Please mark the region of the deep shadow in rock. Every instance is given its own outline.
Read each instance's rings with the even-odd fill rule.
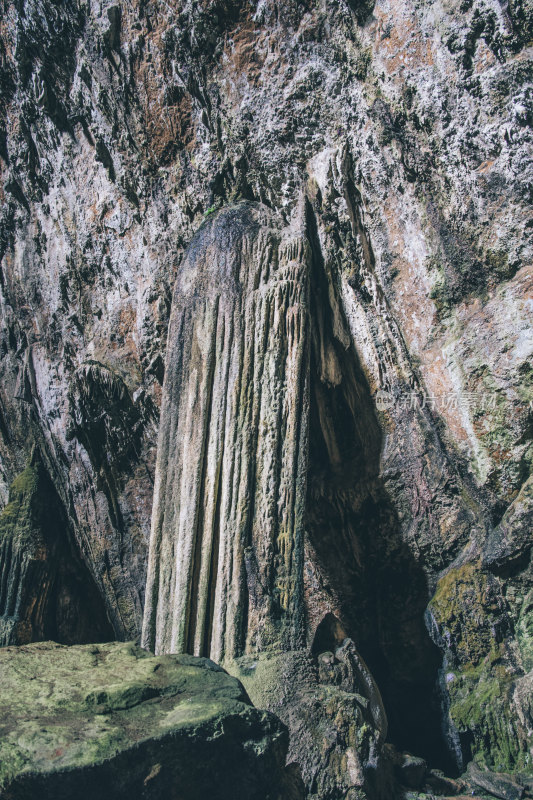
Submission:
[[[319,245],[313,213],[308,210],[308,231],[313,253],[313,269],[311,281],[311,318],[312,334],[308,484],[306,532],[324,579],[340,617],[333,625],[327,616],[316,631],[313,647],[316,653],[331,649],[331,641],[345,635],[352,638],[371,671],[380,689],[389,721],[389,740],[398,748],[424,757],[432,765],[450,773],[455,769],[442,732],[442,713],[437,688],[441,655],[429,636],[424,623],[424,612],[429,599],[427,582],[422,568],[402,539],[396,512],[379,476],[383,435],[376,416],[371,395],[352,345],[345,347],[333,333],[335,322],[331,304],[332,280],[328,280]]]
[[[27,467],[14,481],[10,490],[10,501],[0,516],[0,645],[26,644],[37,641],[52,640],[65,644],[81,644],[93,641],[108,641],[114,638],[101,595],[70,534],[64,511],[56,491],[37,452],[34,452]]]

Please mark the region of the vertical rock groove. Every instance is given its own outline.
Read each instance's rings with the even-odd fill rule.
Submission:
[[[211,455],[210,450],[210,425],[213,408],[213,390],[216,356],[212,353],[216,346],[216,339],[218,332],[218,299],[215,299],[215,322],[211,332],[212,338],[209,349],[208,368],[206,383],[206,407],[202,435],[202,447],[199,489],[196,512],[197,517],[194,527],[196,535],[193,545],[193,560],[190,570],[190,584],[187,591],[188,605],[186,616],[187,632],[186,636],[187,644],[185,649],[189,652],[202,651],[199,642],[203,642],[205,626],[205,602],[208,590],[209,566],[211,560],[212,538],[216,535],[209,521],[212,500],[210,487],[206,486],[208,479],[208,459]],[[206,494],[207,489],[207,503],[203,504],[202,499]],[[216,481],[213,489],[216,493]]]
[[[144,644],[158,651],[185,649],[221,660],[276,646],[296,647],[303,637],[302,580],[307,421],[308,363],[308,310],[307,306],[308,244],[300,231],[282,227],[264,207],[243,202],[208,219],[194,238],[177,278],[170,328],[158,455],[143,640]]]
[[[332,277],[327,275],[311,205],[301,204],[294,222],[284,228],[268,209],[253,203],[240,203],[219,212],[203,224],[189,246],[176,281],[169,333],[157,465],[142,644],[159,652],[186,651],[215,659],[241,678],[255,703],[279,712],[293,734],[290,757],[301,764],[307,785],[321,784],[324,798],[333,786],[362,786],[366,780],[361,760],[353,746],[356,729],[365,741],[361,751],[372,765],[379,758],[378,743],[386,736],[387,722],[378,687],[349,637],[354,630],[364,642],[364,627],[353,623],[358,611],[339,604],[335,591],[346,590],[347,603],[357,598],[359,530],[364,524],[360,509],[371,494],[379,463],[379,428],[338,306]],[[334,589],[313,596],[308,575],[315,569]],[[337,619],[338,638],[314,636],[323,619]],[[333,649],[326,654],[310,646],[313,640]],[[314,547],[319,557],[309,564],[308,547]],[[325,527],[320,513],[328,508],[330,520]],[[332,534],[329,554],[323,533]]]

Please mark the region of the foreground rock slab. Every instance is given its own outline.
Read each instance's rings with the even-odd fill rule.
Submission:
[[[0,649],[0,798],[4,800],[37,797],[41,800],[104,797],[109,800],[138,798],[188,800],[238,797],[271,800],[283,797],[299,797],[288,787],[284,764],[288,743],[286,728],[274,715],[253,708],[240,682],[208,659],[173,655],[155,657],[131,643],[113,643],[69,647],[49,642]]]

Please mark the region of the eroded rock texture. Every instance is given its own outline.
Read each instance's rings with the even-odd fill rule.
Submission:
[[[284,652],[287,674],[340,687],[343,639],[351,639],[381,692],[392,743],[457,773],[472,759],[495,771],[530,769],[532,634],[531,523],[532,403],[531,140],[531,5],[525,0],[322,2],[309,0],[95,3],[2,0],[0,24],[0,285],[0,467],[2,500],[35,446],[58,499],[66,537],[104,601],[99,624],[109,619],[117,638],[136,637],[141,630],[168,319],[174,294],[163,429],[178,423],[186,440],[161,436],[159,464],[168,446],[175,480],[157,487],[146,641],[168,649],[173,641],[199,653],[215,647],[241,671],[264,676],[267,703],[293,696],[295,731],[310,700],[296,678],[279,681],[280,660],[255,657],[274,649]],[[336,714],[340,693],[330,703],[331,719],[298,727],[302,739],[316,727],[330,744],[312,792],[334,797],[337,754],[377,745],[382,735],[353,682],[371,738],[359,743]],[[233,215],[241,219],[232,235],[212,233]],[[346,792],[360,790],[361,777],[355,766]],[[282,269],[300,271],[292,290]],[[294,319],[273,316],[292,303]],[[270,379],[259,382],[262,357]],[[339,756],[343,781],[351,770]],[[180,358],[195,369],[179,373]],[[231,483],[229,465],[244,485]]]
[[[242,203],[206,222],[191,243],[177,280],[170,326],[160,431],[143,643],[159,652],[190,652],[220,661],[282,644],[288,650],[299,648],[303,640],[303,524],[307,439],[309,338],[308,334],[309,246],[302,232],[281,230],[266,207]]]
[[[195,659],[188,656],[166,656],[155,658],[131,643],[64,647],[49,641],[20,648],[10,647],[0,649],[0,796],[9,800],[36,797],[65,800],[74,796],[89,800],[100,795],[116,800],[160,798],[200,800],[207,796],[222,800],[238,795],[249,800],[302,800],[299,786],[284,767],[288,732],[272,714],[253,708],[241,684],[208,659]]]

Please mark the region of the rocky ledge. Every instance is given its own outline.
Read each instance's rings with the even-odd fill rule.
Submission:
[[[274,715],[253,708],[241,683],[208,659],[171,655],[155,657],[131,643],[114,643],[70,647],[49,642],[0,649],[0,799],[31,798],[62,800],[105,797],[110,800],[166,797],[165,800],[232,797],[276,800],[282,797],[299,798],[298,788],[290,781],[285,766],[288,738],[285,727]]]

